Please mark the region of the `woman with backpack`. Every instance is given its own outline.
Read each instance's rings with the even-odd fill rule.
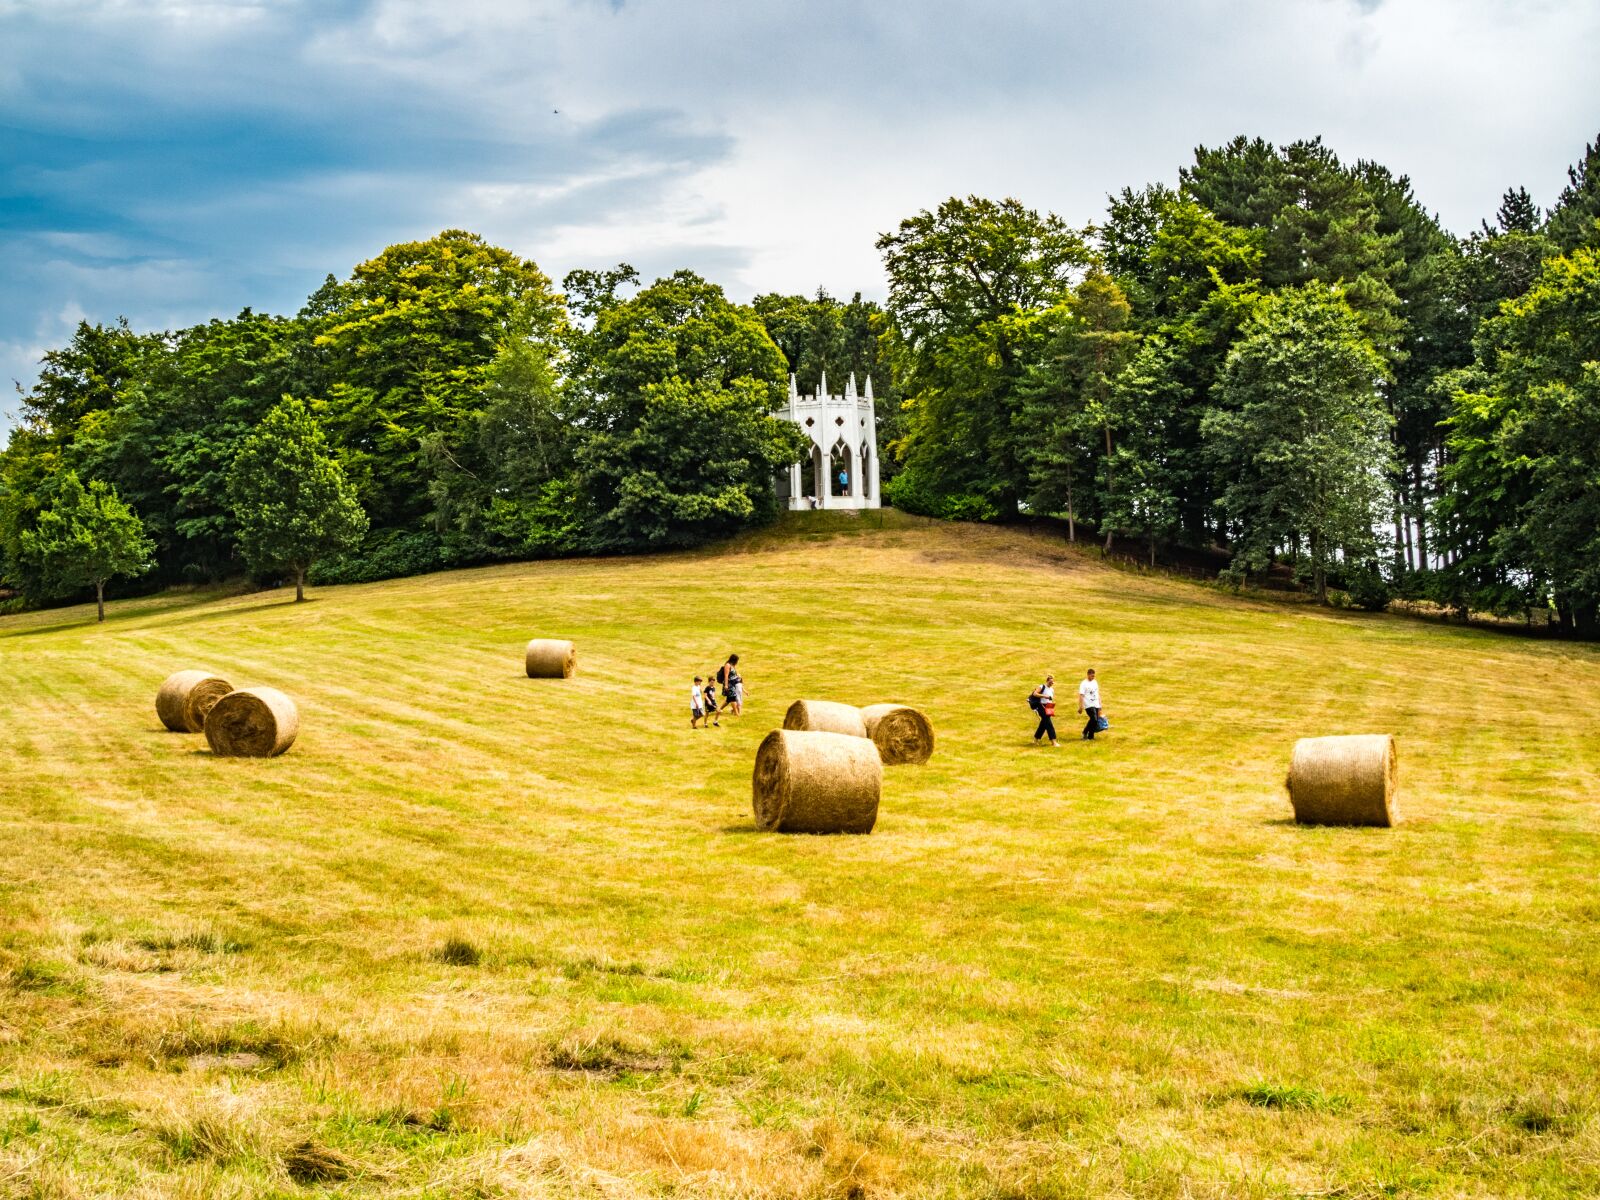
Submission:
[[[1055,705],[1053,675],[1047,675],[1044,682],[1029,695],[1029,704],[1039,716],[1039,724],[1033,738],[1037,744],[1043,736],[1048,735],[1050,747],[1058,747],[1057,737],[1053,719]]]
[[[744,697],[743,680],[737,669],[739,657],[736,653],[730,655],[716,675],[717,682],[722,687],[723,703],[719,713],[731,709],[734,716],[742,716],[742,701]]]

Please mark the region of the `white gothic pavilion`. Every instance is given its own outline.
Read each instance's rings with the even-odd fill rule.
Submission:
[[[790,509],[875,509],[881,507],[874,398],[869,374],[863,394],[858,394],[853,372],[843,396],[829,395],[825,372],[814,396],[800,395],[795,376],[791,372],[787,402],[776,414],[795,423],[809,437],[810,457],[780,473],[777,482],[779,500]]]

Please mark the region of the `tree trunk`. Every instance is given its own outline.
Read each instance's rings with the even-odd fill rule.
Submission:
[[[1148,534],[1149,564],[1153,569],[1156,565],[1156,551],[1157,545],[1155,536],[1153,531]]]
[[[104,580],[96,580],[97,607],[97,620],[102,623],[105,618],[105,614],[103,594]]]
[[[305,568],[296,568],[295,573],[296,603],[304,601],[304,588]]]
[[[1573,605],[1573,631],[1577,637],[1588,640],[1600,640],[1600,607],[1593,604]]]
[[[1069,463],[1066,472],[1067,512],[1069,527],[1069,542],[1075,543],[1076,539],[1075,528],[1075,517],[1071,467]]]
[[[1420,457],[1413,462],[1412,472],[1414,504],[1415,508],[1417,532],[1416,536],[1419,560],[1422,569],[1428,569],[1428,547],[1427,520],[1421,462]]]
[[[1323,559],[1321,534],[1313,532],[1309,538],[1313,570],[1313,578],[1315,593],[1318,603],[1327,604],[1327,590],[1325,566]]]
[[[1402,576],[1409,565],[1410,549],[1408,531],[1405,514],[1404,495],[1403,490],[1397,490],[1393,497],[1394,505],[1393,520],[1395,537],[1394,556],[1394,569],[1397,580]]]
[[[1106,520],[1106,533],[1104,553],[1109,554],[1113,548],[1114,526],[1110,518],[1110,512],[1114,495],[1114,484],[1111,464],[1112,440],[1109,421],[1103,422],[1106,451],[1107,511]]]

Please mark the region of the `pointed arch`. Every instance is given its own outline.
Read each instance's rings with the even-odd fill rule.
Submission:
[[[858,476],[853,452],[842,436],[834,444],[829,457],[829,494],[836,497],[846,497],[856,495],[854,489]]]

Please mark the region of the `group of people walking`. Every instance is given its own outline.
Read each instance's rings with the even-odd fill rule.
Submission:
[[[741,715],[745,691],[743,679],[738,669],[739,654],[731,653],[710,679],[695,675],[691,687],[691,729],[719,727],[721,714],[729,712],[735,716]],[[1078,713],[1087,717],[1081,736],[1083,740],[1094,740],[1097,733],[1109,727],[1104,715],[1100,688],[1094,668],[1089,668],[1077,689]],[[1047,737],[1050,747],[1059,746],[1055,724],[1055,681],[1053,675],[1047,675],[1044,681],[1029,694],[1028,703],[1040,718],[1033,738],[1037,744]]]
[[[1081,736],[1083,740],[1094,740],[1096,733],[1109,727],[1103,716],[1100,689],[1094,668],[1088,668],[1085,679],[1078,685],[1078,714],[1088,716]],[[1051,747],[1058,746],[1057,735],[1054,723],[1055,703],[1054,675],[1047,675],[1044,682],[1029,695],[1029,704],[1040,717],[1034,737],[1036,744],[1047,736]]]
[[[691,729],[720,727],[720,716],[724,711],[736,716],[742,715],[742,704],[744,696],[744,681],[738,670],[739,656],[733,652],[709,680],[696,674],[691,687]],[[720,706],[718,702],[718,690],[722,696]]]

